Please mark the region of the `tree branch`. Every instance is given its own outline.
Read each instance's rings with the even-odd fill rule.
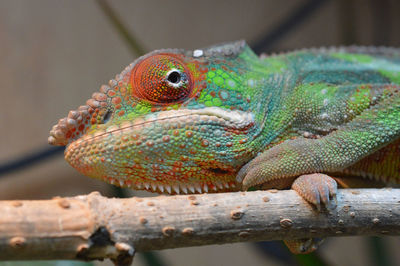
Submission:
[[[281,191],[271,190],[265,191],[151,197],[147,198],[108,199],[95,192],[85,196],[36,201],[0,201],[0,260],[27,259],[90,259],[112,258],[119,265],[129,264],[135,251],[143,251],[212,244],[219,244],[236,242],[352,235],[400,235],[400,189],[341,189],[338,194],[338,206],[335,210],[319,213],[303,200],[293,190]]]

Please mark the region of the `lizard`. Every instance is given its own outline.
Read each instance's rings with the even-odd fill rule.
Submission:
[[[195,50],[171,49],[157,50],[138,58],[76,110],[72,110],[52,128],[48,141],[51,145],[66,145],[65,158],[69,164],[85,175],[103,180],[117,186],[168,194],[238,191],[252,187],[285,189],[292,188],[315,207],[335,208],[337,186],[350,187],[369,183],[373,186],[383,183],[400,183],[400,49],[381,47],[349,47],[304,49],[285,53],[257,56],[243,40]],[[319,243],[318,240],[287,240],[286,244],[294,253],[305,253],[313,251]]]

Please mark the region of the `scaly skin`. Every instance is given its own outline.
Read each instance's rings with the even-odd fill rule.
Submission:
[[[234,191],[260,185],[264,188],[285,188],[290,186],[311,203],[328,205],[336,192],[336,182],[324,173],[341,176],[364,177],[385,182],[398,182],[400,178],[400,50],[389,48],[375,48],[357,47],[302,50],[266,57],[257,57],[244,42],[236,42],[194,51],[166,50],[155,51],[138,59],[92,96],[85,104],[59,121],[50,132],[49,143],[55,145],[67,145],[65,159],[81,173],[120,186],[174,194],[179,193]],[[308,252],[315,243],[309,242],[301,247],[294,245],[298,252]]]
[[[282,180],[309,173],[336,172],[352,176],[356,175],[365,176],[385,181],[399,181],[400,171],[398,141],[400,133],[400,99],[399,95],[400,73],[400,50],[388,48],[363,48],[358,47],[304,50],[261,58],[256,56],[244,42],[236,42],[195,51],[171,50],[156,51],[138,59],[92,96],[85,105],[70,113],[55,126],[50,133],[49,142],[54,145],[68,145],[64,156],[70,164],[85,175],[98,178],[117,185],[168,193],[215,191],[231,191],[240,189],[243,180],[244,188],[278,179]],[[237,179],[238,172],[247,162],[250,167],[243,168]]]

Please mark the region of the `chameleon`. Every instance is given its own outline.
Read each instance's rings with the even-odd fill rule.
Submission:
[[[252,187],[266,189],[272,188],[281,189],[292,188],[319,210],[324,207],[335,208],[337,186],[348,187],[400,183],[400,49],[383,47],[348,47],[303,49],[290,52],[257,56],[244,41],[236,41],[195,50],[171,49],[156,50],[137,59],[92,95],[85,105],[71,111],[52,128],[48,140],[51,145],[66,145],[65,160],[83,174],[118,186],[169,194],[204,193],[246,190]],[[317,241],[285,241],[291,250],[298,253],[313,251]]]

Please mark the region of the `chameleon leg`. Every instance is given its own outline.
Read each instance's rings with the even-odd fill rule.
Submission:
[[[335,180],[329,176],[324,174],[320,174],[316,173],[318,174],[303,175],[299,177],[294,181],[292,185],[292,189],[294,190],[307,201],[316,206],[319,211],[321,210],[321,205],[323,205],[328,209],[334,209],[336,205],[337,184]],[[306,254],[310,253],[314,251],[323,243],[324,239],[322,238],[310,238],[308,239],[302,239],[284,240],[285,244],[293,254]]]
[[[378,100],[376,104],[363,112],[351,121],[329,134],[318,139],[310,139],[302,137],[286,141],[267,150],[242,167],[237,176],[237,181],[242,183],[244,189],[264,183],[273,183],[298,177],[293,183],[292,188],[298,192],[305,199],[319,207],[322,200],[323,204],[330,203],[335,196],[337,183],[331,178],[323,174],[307,175],[308,174],[327,172],[339,172],[361,160],[365,157],[394,141],[400,137],[400,100],[398,87],[388,86],[382,98]],[[304,253],[311,252],[318,246],[313,243],[320,243],[315,239],[305,239],[303,240],[291,240],[285,241],[290,249],[295,253]]]
[[[285,245],[286,245],[291,252],[295,254],[306,254],[310,253],[314,251],[323,243],[324,239],[320,238],[310,238],[308,239],[302,239],[284,240]]]
[[[292,187],[297,193],[310,203],[317,207],[320,212],[322,204],[328,209],[334,209],[336,206],[337,182],[334,179],[324,174],[320,174],[316,173],[318,174],[303,175],[299,177],[293,182]]]

